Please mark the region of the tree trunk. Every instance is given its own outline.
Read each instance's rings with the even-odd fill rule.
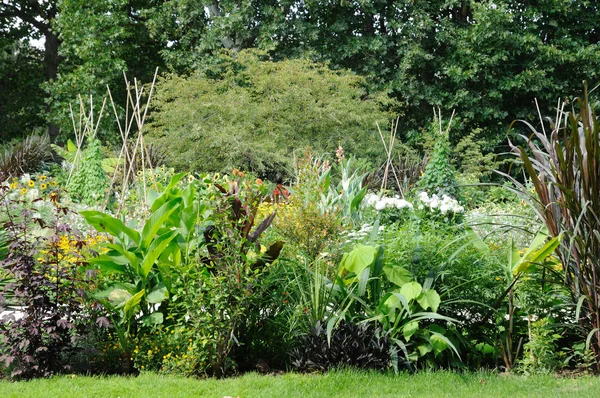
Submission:
[[[44,61],[44,70],[45,80],[49,82],[56,79],[60,59],[58,53],[60,42],[55,33],[50,28],[44,32],[45,38]],[[48,132],[51,142],[55,142],[59,132],[59,127],[49,121],[48,128]]]

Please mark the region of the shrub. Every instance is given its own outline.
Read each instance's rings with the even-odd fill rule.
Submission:
[[[444,194],[457,197],[457,188],[454,173],[454,169],[451,163],[451,151],[448,137],[451,119],[445,132],[442,128],[442,121],[436,116],[432,125],[434,130],[435,142],[432,154],[425,168],[425,172],[417,184],[419,189],[424,190],[432,194],[436,194],[440,195]],[[436,125],[439,121],[439,127]]]
[[[17,177],[24,173],[29,173],[39,171],[52,160],[50,141],[48,135],[30,135],[22,141],[10,144],[3,148],[3,153],[0,151],[0,183],[10,177]]]
[[[68,361],[63,360],[74,350],[77,339],[85,332],[87,316],[91,309],[85,306],[83,286],[90,281],[83,271],[83,266],[87,265],[83,251],[87,241],[76,237],[71,229],[61,218],[69,211],[58,204],[56,195],[51,198],[55,206],[54,219],[48,224],[38,217],[23,199],[11,200],[6,194],[6,187],[1,187],[0,204],[6,212],[6,219],[1,226],[6,232],[8,241],[6,257],[0,261],[0,274],[6,275],[9,280],[0,294],[0,312],[9,311],[0,322],[0,335],[3,343],[0,347],[0,357],[13,378],[29,378],[49,375],[70,369]],[[34,222],[40,226],[37,232],[33,231]],[[10,314],[15,311],[22,316]]]
[[[236,167],[253,172],[264,178],[279,182],[291,173],[293,151],[308,146],[319,152],[334,152],[340,143],[347,151],[367,157],[375,157],[379,146],[376,130],[376,122],[383,126],[387,124],[388,114],[379,109],[379,97],[365,93],[361,88],[364,79],[345,71],[332,71],[327,66],[300,59],[277,62],[265,60],[259,52],[242,51],[234,55],[222,54],[217,65],[187,77],[171,75],[162,79],[157,85],[148,139],[172,153],[170,164],[178,169],[222,172]]]
[[[291,363],[294,368],[304,371],[325,371],[341,367],[353,367],[363,369],[385,370],[391,367],[391,343],[389,338],[381,329],[372,324],[355,324],[351,322],[342,321],[332,333],[329,339],[326,330],[319,321],[307,334],[301,337],[298,342],[298,347],[291,352]]]
[[[570,290],[572,301],[577,304],[577,319],[596,357],[598,367],[600,367],[600,294],[596,275],[600,273],[600,192],[600,124],[589,101],[587,87],[583,98],[577,100],[578,114],[574,110],[567,113],[563,111],[565,104],[559,106],[556,119],[551,121],[548,135],[543,127],[541,132],[528,125],[532,132],[532,137],[521,136],[531,150],[530,154],[521,146],[511,144],[512,149],[520,159],[535,189],[536,196],[531,195],[524,185],[512,178],[523,196],[535,209],[539,217],[546,225],[551,236],[563,238],[557,251],[564,268],[565,281]]]
[[[77,167],[67,187],[73,199],[80,201],[85,204],[92,205],[96,204],[104,199],[108,185],[108,179],[102,165],[103,155],[100,141],[95,138],[88,138],[87,146],[83,153],[81,161],[73,167]]]

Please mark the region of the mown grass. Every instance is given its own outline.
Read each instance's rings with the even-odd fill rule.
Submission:
[[[265,376],[254,374],[247,374],[241,377],[218,380],[213,379],[201,380],[145,373],[137,377],[72,377],[66,376],[27,382],[0,382],[0,397],[166,397],[172,398],[189,397],[291,397],[479,397],[541,397],[545,398],[558,397],[600,397],[600,378],[589,376],[574,378],[560,378],[549,375],[527,377],[486,373],[423,372],[415,374],[384,374],[343,370],[320,375],[304,375],[290,373],[278,376]]]

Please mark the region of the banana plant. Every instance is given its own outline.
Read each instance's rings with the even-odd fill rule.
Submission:
[[[195,226],[199,216],[205,212],[206,208],[199,205],[195,199],[193,186],[183,191],[175,187],[183,175],[176,175],[160,195],[155,195],[151,200],[151,215],[141,228],[137,229],[129,227],[121,220],[104,213],[96,211],[84,211],[80,213],[97,231],[107,233],[112,236],[112,242],[103,245],[107,252],[88,261],[104,275],[111,275],[116,280],[106,285],[103,290],[95,292],[95,297],[116,314],[115,327],[119,327],[125,337],[135,332],[138,322],[145,325],[153,325],[162,323],[168,306],[168,300],[172,293],[172,271],[182,262],[182,255],[189,248]]]

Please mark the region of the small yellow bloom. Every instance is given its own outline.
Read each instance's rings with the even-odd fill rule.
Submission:
[[[23,195],[27,193],[27,189],[26,188],[22,188],[20,192],[22,196]]]
[[[35,184],[33,180],[29,180],[28,185],[30,187],[34,187]]]
[[[47,188],[47,184],[43,183],[40,185],[40,189],[43,190],[45,190]]]
[[[42,181],[44,181],[48,178],[44,175],[40,175],[42,176],[39,176],[39,179]]]
[[[56,181],[52,181],[52,185],[55,186],[57,185]]]

